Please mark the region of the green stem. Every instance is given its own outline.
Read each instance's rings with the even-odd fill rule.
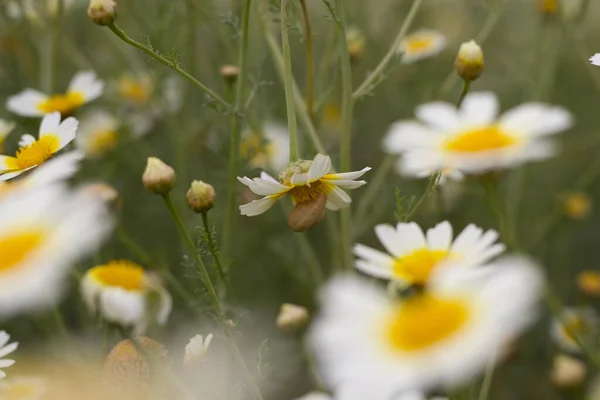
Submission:
[[[496,359],[496,355],[497,349],[490,358],[486,367],[483,381],[481,389],[479,396],[479,400],[487,400],[489,396],[490,389],[494,372]]]
[[[312,276],[315,289],[319,287],[323,281],[323,271],[322,267],[319,262],[318,258],[313,248],[306,235],[302,233],[293,233],[299,245],[302,252],[305,256]]]
[[[379,64],[368,76],[365,80],[355,91],[352,96],[355,101],[367,93],[373,90],[380,80],[381,76],[390,63],[394,58],[401,43],[409,29],[421,5],[423,0],[414,0],[414,1],[401,27],[399,32],[387,53]]]
[[[458,110],[461,106],[465,98],[469,91],[471,82],[467,80],[464,80],[462,89],[458,99],[456,103],[456,107]]]
[[[306,0],[300,0],[302,12],[304,17],[305,35],[306,65],[306,99],[307,111],[310,117],[314,120],[315,99],[314,90],[315,73],[314,60],[314,50],[312,34],[312,29],[310,21],[310,17],[306,3]]]
[[[57,78],[59,52],[61,48],[62,26],[62,17],[64,9],[64,0],[58,0],[56,13],[53,17],[53,32],[50,53],[50,60],[48,66],[48,80],[47,89],[48,93],[52,93],[55,89]]]
[[[514,233],[509,225],[510,220],[507,217],[501,193],[500,193],[497,180],[495,178],[485,176],[483,183],[487,202],[494,214],[498,223],[500,235],[505,244],[513,250],[518,250],[518,245],[514,236]]]
[[[196,55],[199,48],[198,43],[196,25],[196,20],[195,9],[193,6],[193,0],[187,0],[187,20],[189,35],[188,43],[189,49],[189,64],[190,72],[193,74],[197,73],[197,61]]]
[[[230,283],[223,267],[220,261],[218,250],[216,247],[216,243],[215,238],[209,226],[208,220],[208,216],[207,212],[204,212],[200,215],[202,216],[203,226],[207,236],[208,248],[214,260],[216,266],[220,277],[225,286],[229,287]]]
[[[284,83],[287,113],[288,129],[290,138],[289,143],[289,148],[290,162],[296,161],[300,159],[299,152],[295,106],[293,96],[293,77],[291,59],[291,52],[289,43],[286,6],[288,0],[282,0],[281,5],[281,15],[280,20],[282,43],[282,47],[284,71]]]
[[[180,68],[178,64],[173,61],[175,60],[169,60],[152,49],[132,39],[122,30],[113,23],[107,26],[111,31],[124,42],[140,50],[162,64],[170,68],[177,73],[194,84],[196,86],[202,91],[214,100],[226,108],[229,109],[231,105],[210,89],[184,70]]]

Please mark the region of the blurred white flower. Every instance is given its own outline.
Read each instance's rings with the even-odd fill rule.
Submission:
[[[488,363],[494,360],[500,348],[515,337],[533,321],[542,284],[538,270],[527,259],[512,257],[476,269],[446,268],[438,270],[430,280],[428,290],[403,299],[390,299],[385,293],[368,282],[354,277],[338,277],[327,285],[322,294],[322,310],[309,335],[309,342],[319,363],[321,373],[329,387],[336,391],[349,384],[362,385],[378,388],[378,396],[369,396],[371,400],[385,399],[404,390],[425,390],[439,386],[456,387],[467,382],[484,369]]]
[[[16,362],[11,359],[2,358],[12,353],[16,350],[18,346],[18,342],[14,342],[7,344],[11,336],[4,331],[0,331],[0,379],[6,377],[6,373],[1,368],[6,368],[11,366]]]
[[[415,223],[399,223],[396,227],[386,224],[380,224],[375,227],[375,233],[389,254],[380,251],[361,244],[354,245],[354,254],[360,258],[355,263],[356,268],[365,273],[379,278],[390,279],[406,284],[425,284],[434,270],[450,261],[455,266],[458,262],[461,268],[479,266],[505,251],[505,245],[496,242],[499,236],[497,232],[493,230],[486,231],[472,224],[468,225],[453,241],[453,229],[449,222],[445,221],[425,232]]]
[[[598,66],[600,66],[600,53],[597,53],[589,59],[592,64]]]
[[[541,103],[526,103],[512,109],[498,117],[499,104],[496,96],[491,92],[468,93],[459,111],[451,103],[433,102],[416,107],[416,116],[420,121],[400,121],[392,125],[383,143],[384,150],[389,153],[403,155],[398,164],[398,172],[411,176],[422,177],[441,170],[451,178],[459,177],[461,172],[476,174],[511,167],[525,162],[549,158],[555,153],[554,144],[546,137],[571,128],[573,121],[572,115],[562,107],[556,107]]]
[[[148,275],[142,267],[128,260],[113,260],[106,264],[89,269],[82,279],[80,287],[83,299],[90,310],[99,313],[108,321],[116,323],[128,328],[132,327],[136,335],[144,332],[150,323],[154,321],[160,325],[164,325],[169,317],[172,306],[172,300],[170,295],[152,276]]]
[[[4,381],[0,382],[0,399],[9,400],[34,400],[43,399],[48,390],[47,382],[45,379],[36,377],[20,377],[12,377]]]
[[[154,84],[152,78],[147,74],[134,75],[130,74],[124,74],[116,81],[116,91],[120,98],[130,105],[139,106],[143,106],[147,104],[150,99],[154,89]]]
[[[116,147],[118,140],[118,135],[117,131],[119,127],[119,123],[117,119],[106,111],[100,110],[95,110],[88,114],[84,115],[81,120],[76,140],[77,146],[89,157],[96,158],[101,157]]]
[[[600,322],[598,316],[592,308],[586,307],[577,308],[571,307],[564,309],[560,319],[554,317],[550,330],[550,334],[555,343],[563,350],[575,353],[582,352],[574,337],[576,337],[580,340],[594,340],[600,331]]]
[[[65,94],[48,95],[34,89],[26,89],[18,94],[8,98],[6,108],[16,114],[28,117],[38,117],[55,112],[59,112],[64,116],[69,115],[79,107],[100,97],[104,89],[104,82],[98,79],[95,72],[91,71],[84,71],[76,74],[72,79]]]
[[[446,46],[447,41],[444,35],[438,31],[426,29],[422,29],[407,36],[401,41],[398,51],[401,57],[403,63],[407,64],[438,55]]]
[[[289,162],[289,134],[286,127],[278,123],[268,122],[263,125],[262,131],[262,135],[256,132],[250,131],[245,133],[240,146],[240,151],[243,157],[249,160],[249,163],[252,168],[256,168],[273,171],[281,171],[286,167]]]
[[[16,126],[16,123],[0,119],[0,150],[6,138]]]
[[[554,357],[551,374],[551,378],[554,385],[560,388],[572,388],[581,385],[585,379],[587,374],[587,368],[584,362],[574,357],[564,354],[560,354]]]
[[[0,278],[0,318],[55,306],[61,294],[72,263],[96,249],[111,227],[111,219],[107,217],[104,206],[101,201],[94,201],[87,196],[71,192],[56,184],[43,186],[35,190],[18,190],[0,198]]]
[[[61,122],[60,119],[60,113],[56,112],[47,115],[43,118],[40,126],[38,139],[28,134],[23,135],[19,143],[20,148],[16,153],[15,157],[0,155],[0,181],[11,179],[44,163],[56,153],[62,149],[75,138],[78,126],[78,122],[75,118],[70,117]]]
[[[186,345],[185,349],[184,360],[184,365],[189,365],[199,363],[203,361],[209,348],[211,342],[213,338],[213,334],[208,334],[204,340],[203,335],[197,335],[190,339],[190,342]]]
[[[294,204],[310,202],[323,192],[327,197],[326,207],[331,210],[338,210],[351,204],[351,199],[342,188],[349,189],[354,189],[366,184],[366,181],[354,181],[372,168],[367,167],[359,171],[340,173],[330,173],[332,167],[330,157],[322,154],[317,154],[313,161],[307,160],[300,160],[288,166],[279,176],[279,182],[263,171],[260,178],[251,179],[247,177],[237,179],[242,183],[250,188],[254,193],[265,197],[247,204],[240,206],[241,215],[255,216],[266,212],[278,200],[288,194],[292,197]]]

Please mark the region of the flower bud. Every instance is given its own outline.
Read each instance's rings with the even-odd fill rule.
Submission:
[[[325,193],[319,193],[315,199],[306,203],[297,203],[291,212],[288,217],[288,223],[291,229],[297,232],[305,232],[315,226],[322,221],[325,215],[325,208],[327,201],[327,197]]]
[[[587,369],[584,363],[580,360],[576,358],[562,354],[555,357],[554,359],[552,371],[552,381],[558,388],[572,388],[580,385],[586,377]]]
[[[113,187],[107,184],[103,183],[93,183],[87,185],[82,189],[85,194],[89,195],[93,198],[99,199],[108,209],[113,211],[118,210],[121,206],[121,202],[118,191]]]
[[[187,203],[192,210],[197,213],[203,213],[208,211],[214,206],[216,195],[213,186],[202,181],[194,180],[186,194]]]
[[[239,67],[238,67],[234,65],[225,65],[221,67],[220,71],[220,75],[224,78],[227,83],[231,84],[235,83],[239,75],[240,71]]]
[[[464,81],[474,81],[480,76],[484,68],[484,56],[481,47],[473,40],[461,44],[455,62],[455,66],[458,74]]]
[[[91,0],[88,10],[88,15],[93,22],[99,25],[103,26],[112,24],[116,20],[117,16],[116,9],[117,6],[115,0]]]
[[[586,270],[581,272],[577,275],[576,282],[579,290],[583,293],[589,296],[594,297],[600,297],[600,273],[596,271],[590,270]]]
[[[278,328],[284,330],[293,331],[298,330],[304,328],[307,324],[309,320],[309,314],[306,308],[295,304],[284,303],[281,307],[276,322]]]
[[[175,184],[176,176],[174,169],[159,159],[154,157],[149,157],[147,161],[147,165],[142,177],[142,181],[146,189],[155,194],[165,195],[169,193]]]
[[[365,38],[362,32],[358,28],[354,27],[349,27],[346,33],[347,42],[349,55],[352,62],[358,61],[362,56],[364,51],[365,43]]]

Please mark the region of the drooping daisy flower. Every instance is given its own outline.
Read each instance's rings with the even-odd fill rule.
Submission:
[[[16,350],[18,346],[18,342],[15,342],[8,344],[10,337],[11,336],[4,331],[0,331],[0,379],[6,377],[6,373],[1,368],[6,368],[11,366],[16,362],[11,359],[2,358],[12,353]]]
[[[39,137],[37,140],[31,135],[27,134],[23,135],[19,143],[20,148],[17,151],[15,157],[0,155],[0,181],[11,179],[44,163],[56,153],[62,149],[75,138],[78,125],[78,121],[72,117],[60,122],[60,113],[56,112],[48,115],[43,118],[40,126]]]
[[[575,338],[585,341],[594,340],[600,331],[600,322],[597,315],[592,308],[568,308],[564,309],[561,319],[555,318],[552,323],[550,333],[552,338],[557,345],[564,350],[579,354],[581,350]]]
[[[487,364],[495,359],[499,349],[532,323],[541,287],[541,278],[537,269],[527,260],[520,258],[507,258],[475,270],[456,267],[439,269],[431,279],[428,290],[403,299],[390,299],[384,291],[354,277],[338,277],[327,285],[323,292],[321,314],[310,332],[309,340],[319,363],[322,375],[329,387],[336,391],[349,384],[376,387],[382,395],[377,399],[388,399],[404,390],[425,390],[439,386],[452,388],[463,384],[484,369]]]
[[[263,125],[262,135],[257,132],[248,131],[245,134],[240,145],[240,152],[243,157],[249,160],[249,163],[252,168],[259,168],[264,170],[279,171],[283,170],[287,165],[289,161],[289,134],[286,128],[282,125],[277,123],[268,122]]]
[[[445,172],[483,173],[487,171],[508,168],[524,162],[545,159],[551,156],[555,153],[553,143],[546,137],[568,129],[573,123],[572,115],[565,109],[540,103],[526,103],[512,109],[498,117],[498,98],[492,93],[486,92],[468,94],[459,110],[449,103],[435,102],[422,105],[416,108],[416,115],[420,122],[412,121],[401,121],[393,125],[384,141],[384,150],[389,153],[403,155],[398,165],[399,172],[412,176],[421,176],[441,170]]]
[[[11,379],[0,382],[0,398],[8,400],[37,400],[42,399],[47,392],[48,389],[46,380],[38,377],[11,377]]]
[[[405,37],[400,44],[398,51],[401,54],[403,63],[408,64],[424,59],[432,57],[440,53],[446,46],[447,41],[443,34],[434,30],[423,29],[415,32]]]
[[[592,64],[598,66],[600,66],[600,53],[597,53],[589,59]]]
[[[188,365],[200,363],[204,360],[209,348],[211,342],[213,338],[213,334],[208,334],[204,340],[203,335],[197,335],[190,339],[189,343],[185,347],[184,361],[184,365]]]
[[[56,112],[60,112],[63,116],[69,115],[78,108],[87,103],[96,99],[102,94],[104,87],[104,82],[98,79],[95,72],[92,71],[78,72],[73,78],[70,83],[65,94],[48,95],[34,89],[27,89],[16,95],[9,97],[7,103],[7,109],[19,115],[30,117],[37,117]]]
[[[356,268],[365,273],[379,278],[390,279],[407,284],[426,284],[433,271],[448,262],[463,267],[474,267],[482,264],[505,251],[505,245],[496,242],[499,236],[497,232],[493,230],[484,231],[472,224],[467,226],[453,241],[453,234],[452,227],[449,222],[445,221],[424,232],[416,223],[399,223],[396,227],[386,224],[380,224],[375,227],[375,233],[389,254],[380,251],[357,243],[354,248],[354,254],[360,258],[356,262]]]
[[[83,150],[88,157],[96,158],[101,157],[116,147],[118,140],[118,135],[117,131],[119,127],[119,122],[113,115],[101,110],[95,110],[95,111],[83,117],[80,124],[76,141],[78,147]]]
[[[116,323],[128,328],[132,327],[136,334],[144,332],[150,323],[154,321],[161,325],[166,323],[172,308],[172,299],[168,292],[151,276],[140,266],[130,261],[124,260],[115,260],[103,265],[97,266],[87,271],[81,282],[81,293],[86,304],[92,312],[98,312],[108,321]]]
[[[60,185],[47,185],[34,190],[18,190],[0,198],[0,278],[0,318],[5,318],[13,315],[54,306],[59,299],[71,264],[96,249],[111,227],[111,222],[101,201],[95,201],[89,197],[68,191]]]
[[[3,147],[3,145],[6,138],[15,127],[17,125],[13,122],[11,122],[1,119],[0,120],[0,151]]]
[[[338,210],[351,204],[351,199],[341,188],[354,189],[366,184],[366,181],[354,181],[372,168],[367,167],[359,171],[331,174],[331,160],[329,156],[318,154],[313,161],[307,160],[299,160],[289,165],[279,176],[279,182],[263,171],[260,178],[251,179],[247,177],[237,179],[242,183],[250,188],[254,193],[265,197],[247,204],[240,206],[241,215],[255,216],[266,212],[279,199],[289,194],[294,204],[310,202],[323,192],[327,197],[326,207],[331,210]]]

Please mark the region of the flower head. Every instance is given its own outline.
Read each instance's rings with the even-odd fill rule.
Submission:
[[[591,340],[598,335],[600,328],[600,322],[597,315],[592,308],[564,308],[560,318],[555,318],[551,325],[550,334],[555,343],[563,350],[575,353],[579,353],[581,350],[578,343],[581,341]]]
[[[380,278],[389,279],[407,284],[426,284],[434,271],[447,263],[458,264],[461,268],[478,266],[501,254],[505,249],[504,245],[496,242],[499,234],[494,230],[484,231],[472,224],[467,226],[453,241],[452,227],[449,222],[445,221],[424,232],[416,223],[399,223],[396,227],[386,224],[380,224],[375,227],[375,233],[389,254],[384,253],[361,244],[356,244],[353,251],[359,258],[356,262],[356,268],[365,273]]]
[[[309,341],[320,364],[320,369],[327,384],[335,391],[350,383],[378,388],[382,399],[405,390],[425,390],[438,386],[455,387],[466,382],[492,362],[499,349],[518,334],[532,322],[541,287],[541,278],[538,271],[528,260],[520,258],[508,258],[475,270],[449,268],[437,271],[427,290],[402,299],[389,299],[382,290],[354,277],[339,277],[326,286],[322,295],[322,310],[311,331]]]
[[[4,331],[0,331],[0,375],[0,379],[6,377],[6,373],[1,370],[2,368],[6,368],[11,366],[16,362],[11,359],[4,359],[4,357],[12,353],[16,350],[18,346],[18,342],[14,342],[7,344],[11,336]]]
[[[101,110],[95,110],[82,118],[80,123],[76,140],[77,145],[89,158],[98,158],[103,156],[115,148],[118,142],[119,137],[118,132],[119,126],[119,122],[113,115]]]
[[[240,207],[242,215],[255,216],[265,212],[279,199],[287,195],[291,196],[293,203],[298,204],[307,203],[314,200],[321,193],[327,195],[326,207],[331,210],[338,210],[351,204],[351,198],[340,188],[354,189],[366,184],[366,181],[354,181],[372,168],[368,167],[358,171],[343,173],[331,173],[331,160],[329,156],[318,154],[314,160],[300,160],[290,164],[279,176],[279,182],[263,171],[260,178],[251,179],[247,177],[237,179],[242,183],[247,186],[256,194],[266,196]]]
[[[442,33],[433,30],[423,29],[413,33],[404,38],[400,44],[398,51],[402,56],[402,63],[409,64],[424,59],[432,57],[440,53],[446,46],[446,38]]]
[[[493,170],[505,169],[524,162],[550,158],[555,152],[554,145],[547,137],[570,128],[573,123],[572,115],[565,109],[541,103],[527,103],[512,109],[498,117],[498,98],[493,94],[488,92],[468,93],[459,111],[451,103],[435,102],[422,105],[417,108],[416,115],[419,121],[401,121],[392,125],[384,142],[385,152],[404,155],[398,164],[399,172],[408,175],[422,177],[441,170],[449,177],[460,177],[463,173],[478,174]]]
[[[88,15],[93,22],[97,24],[102,26],[111,24],[116,20],[117,14],[116,10],[117,6],[115,0],[91,0],[88,9]]]
[[[165,324],[169,316],[172,306],[172,299],[168,292],[140,266],[130,261],[124,260],[115,260],[103,265],[97,266],[87,271],[81,282],[81,293],[86,304],[91,311],[98,312],[108,321],[119,324],[124,327],[133,327],[137,334],[143,333],[150,322],[154,321],[161,325]]]
[[[94,100],[103,93],[104,83],[98,79],[95,72],[91,71],[86,71],[77,73],[70,82],[66,93],[53,95],[51,96],[33,89],[27,89],[16,95],[9,97],[7,103],[7,109],[19,115],[30,117],[40,117],[51,113],[58,112],[64,116],[69,115],[84,104]]]
[[[189,343],[185,347],[184,361],[184,365],[189,365],[193,364],[200,363],[204,360],[207,352],[209,348],[211,342],[213,338],[213,334],[208,334],[204,339],[202,335],[197,335],[190,339]]]
[[[240,147],[241,156],[247,159],[252,168],[258,168],[273,171],[281,171],[287,166],[289,159],[289,134],[286,127],[280,124],[271,122],[268,122],[263,125],[262,132],[247,131],[244,135]]]
[[[186,194],[186,198],[188,205],[194,212],[199,213],[207,212],[209,210],[215,205],[216,194],[213,186],[202,181],[195,180],[191,184],[189,189]]]
[[[593,205],[592,200],[589,195],[583,192],[575,192],[571,193],[567,193],[562,200],[563,200],[563,205],[562,203],[564,213],[570,218],[580,220],[584,220],[589,217],[592,211]]]

